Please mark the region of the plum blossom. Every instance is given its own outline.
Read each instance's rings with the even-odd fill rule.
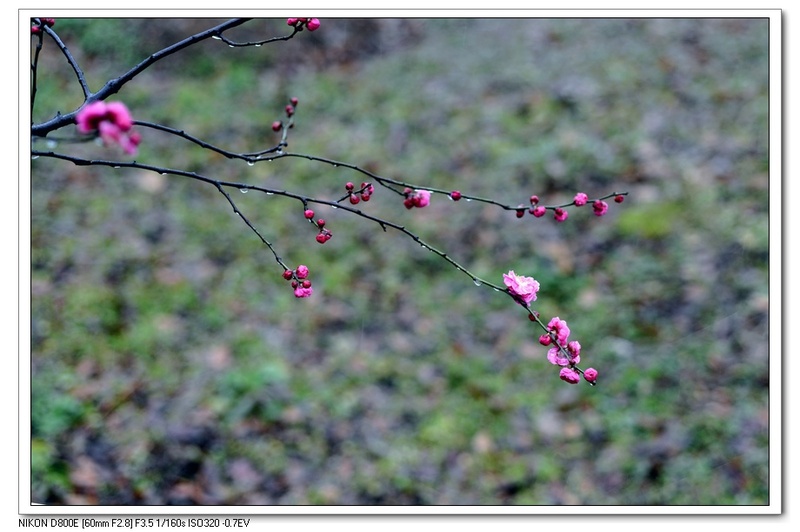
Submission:
[[[586,204],[588,200],[588,195],[582,192],[580,192],[575,195],[574,200],[574,204],[577,206],[582,206]]]
[[[416,190],[406,189],[404,192],[406,198],[403,203],[406,208],[410,209],[414,207],[423,208],[429,205],[430,203],[431,192],[427,190]]]
[[[593,368],[589,368],[584,371],[584,377],[586,381],[592,384],[596,382],[598,374],[597,370]]]
[[[597,200],[593,203],[593,211],[596,216],[601,216],[605,215],[608,209],[608,205],[605,201]]]
[[[517,275],[512,269],[507,274],[503,274],[504,283],[508,287],[508,291],[517,298],[520,303],[527,307],[531,302],[536,300],[536,296],[540,286],[538,281],[531,277]]]
[[[570,334],[570,330],[568,326],[566,321],[561,319],[557,317],[552,318],[547,327],[549,331],[555,332],[556,338],[561,345],[566,345],[568,338]]]
[[[313,292],[313,288],[310,286],[306,287],[301,285],[294,289],[294,294],[296,298],[306,298],[311,296]]]
[[[570,368],[562,368],[559,375],[561,379],[571,384],[577,384],[580,380],[580,376],[577,371]]]
[[[110,102],[96,101],[82,108],[76,116],[77,129],[81,133],[88,134],[96,131],[105,145],[118,144],[128,155],[135,155],[141,139],[140,135],[132,130],[133,120],[126,106],[120,102]]]

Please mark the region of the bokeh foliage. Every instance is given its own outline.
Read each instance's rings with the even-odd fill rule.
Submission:
[[[601,219],[577,208],[563,224],[435,196],[430,208],[408,211],[380,187],[365,209],[404,224],[478,274],[497,283],[510,268],[541,281],[537,311],[566,319],[583,348],[584,365],[600,370],[599,387],[561,383],[524,312],[400,235],[332,210],[323,213],[336,236],[320,247],[298,204],[276,196],[236,193],[235,201],[291,264],[308,264],[316,291],[309,300],[295,300],[272,257],[213,188],[189,180],[121,169],[81,167],[42,158],[31,161],[32,501],[59,504],[297,504],[760,505],[769,503],[768,210],[768,21],[763,19],[446,19],[370,20],[324,19],[318,32],[261,48],[233,49],[211,40],[158,64],[114,96],[128,103],[135,118],[164,123],[234,150],[257,150],[277,141],[270,127],[291,95],[301,99],[288,149],[351,162],[386,176],[523,204],[533,192],[552,204],[583,191],[593,196],[626,189],[629,198]],[[215,20],[59,19],[55,28],[84,67],[93,90],[156,50],[213,24]],[[345,169],[292,159],[247,166],[148,130],[136,160],[241,181],[336,197],[347,180],[362,180]],[[82,103],[73,76],[49,41],[43,54],[34,120],[70,111]],[[237,29],[235,37],[246,40],[287,33],[284,21],[266,20]],[[104,147],[58,142],[54,149],[110,157]]]

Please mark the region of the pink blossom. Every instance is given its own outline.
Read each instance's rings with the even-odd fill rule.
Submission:
[[[294,291],[295,298],[303,298],[310,297],[313,292],[313,288],[309,286],[309,287],[298,286]]]
[[[413,201],[415,207],[423,208],[430,204],[430,200],[431,192],[426,190],[416,190]]]
[[[577,206],[582,206],[586,204],[588,200],[588,196],[584,193],[580,192],[575,195],[574,200],[574,204]]]
[[[566,366],[570,364],[570,359],[563,353],[559,347],[553,347],[548,350],[547,358],[550,363],[555,365]]]
[[[556,208],[554,211],[554,217],[556,221],[561,222],[565,221],[568,217],[568,212],[565,210],[561,208]]]
[[[593,204],[593,208],[595,216],[602,216],[607,213],[608,208],[608,204],[605,202],[600,200],[596,200]]]
[[[518,298],[527,307],[531,302],[536,300],[536,295],[540,287],[539,283],[533,277],[519,276],[512,270],[503,275],[504,282],[510,293]]]
[[[305,279],[307,278],[309,274],[309,270],[307,266],[303,265],[299,265],[296,270],[296,275],[298,279]]]
[[[562,368],[560,372],[560,379],[571,384],[577,384],[580,380],[580,376],[577,371],[570,368]]]
[[[596,382],[598,374],[597,370],[593,368],[589,368],[584,371],[584,377],[586,381],[593,384]]]
[[[581,350],[581,344],[577,341],[572,341],[568,343],[567,348],[570,353],[573,357],[578,359],[574,362],[578,363]]]
[[[133,121],[130,112],[124,104],[120,102],[109,102],[106,106],[106,114],[109,120],[120,128],[121,131],[129,131],[133,125]]]
[[[106,115],[106,102],[98,101],[90,104],[82,108],[76,116],[78,131],[82,133],[89,133],[97,129],[101,120],[105,119]]]
[[[319,20],[316,18],[311,18],[306,24],[307,29],[312,32],[319,28],[321,24]]]
[[[551,331],[555,331],[558,342],[562,345],[566,345],[568,338],[570,334],[570,330],[565,320],[562,320],[558,317],[554,317],[548,324],[547,328]]]
[[[546,208],[543,206],[537,206],[537,207],[530,209],[531,215],[532,214],[536,217],[540,217],[544,216],[546,212]]]
[[[135,132],[131,132],[133,125],[133,120],[126,106],[120,102],[108,102],[98,101],[90,104],[81,109],[76,116],[77,130],[82,133],[90,133],[96,130],[105,144],[119,144],[125,152],[132,155],[136,153],[138,145],[141,141],[141,136]]]

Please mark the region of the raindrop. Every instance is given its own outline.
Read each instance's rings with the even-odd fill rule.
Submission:
[[[466,198],[464,199],[468,202],[471,202],[472,201],[471,198]]]
[[[255,162],[252,160],[248,160],[247,162],[248,166],[254,166]]]
[[[481,286],[481,282],[477,279],[473,279],[473,282],[475,286]]]
[[[39,156],[37,155],[32,155],[31,159],[34,160],[39,158]]]
[[[253,46],[257,47],[261,47],[263,45],[259,43],[258,43]]]
[[[217,35],[213,35],[212,38],[212,39],[221,40],[221,37]]]
[[[248,189],[243,189],[245,188],[241,189],[240,188],[240,192],[244,194],[246,194],[248,191]]]
[[[230,49],[231,48],[234,48],[234,45],[233,44],[229,44]]]
[[[267,192],[266,195],[271,196],[275,193],[272,192]]]
[[[334,209],[338,209],[338,206],[336,205],[332,205],[331,208]]]
[[[46,143],[47,147],[53,149],[51,148],[55,148],[57,145],[57,141],[50,139],[48,139]]]

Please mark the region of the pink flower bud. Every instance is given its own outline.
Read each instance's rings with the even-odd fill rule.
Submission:
[[[354,205],[358,204],[360,201],[360,197],[355,194],[350,194],[349,199],[350,203]]]
[[[559,375],[562,380],[571,384],[577,384],[580,380],[580,375],[574,370],[570,368],[562,368]]]
[[[614,199],[615,202],[617,203],[621,203],[623,202],[625,198],[624,195],[616,195]]]
[[[308,30],[313,32],[314,31],[320,27],[320,21],[316,18],[312,18],[306,23],[306,28],[307,26]]]
[[[588,196],[584,193],[580,192],[575,195],[574,200],[574,204],[577,206],[582,206],[586,204],[588,200]]]
[[[292,97],[290,100],[291,105],[295,107],[298,105],[299,101],[297,97]]]
[[[556,208],[554,211],[554,217],[556,221],[561,222],[565,221],[568,217],[568,212],[565,210],[561,208]]]
[[[31,28],[31,33],[35,35],[37,35],[41,33],[42,31],[41,27],[38,25],[32,25]]]
[[[525,213],[525,209],[523,208],[516,210],[515,214],[517,218],[521,218],[523,217]]]
[[[354,184],[351,182],[347,182],[345,185],[345,189],[348,191],[353,191],[354,189]]]
[[[313,292],[313,288],[309,287],[299,287],[295,288],[294,293],[295,297],[300,298],[304,298],[309,297],[311,296]]]
[[[538,206],[534,208],[533,208],[531,212],[535,217],[540,217],[544,216],[546,212],[546,208],[543,206]]]
[[[598,374],[597,370],[593,368],[589,368],[584,371],[584,377],[587,382],[594,384],[597,380]]]
[[[530,197],[530,201],[531,205],[535,205],[539,203],[539,198],[537,195],[533,195]]]
[[[327,240],[326,235],[322,232],[321,232],[316,235],[316,241],[321,244],[324,244]]]
[[[548,346],[551,344],[552,340],[551,336],[548,334],[544,334],[539,337],[539,343],[544,346]]]
[[[608,208],[608,204],[605,202],[600,200],[596,200],[593,204],[593,208],[595,216],[602,216],[607,213]]]
[[[302,281],[301,286],[306,289],[311,288],[312,284],[311,281],[306,279],[307,280]]]
[[[317,225],[320,229],[324,227],[326,223],[325,219],[318,219],[317,221]]]
[[[288,270],[288,269],[284,271],[282,275],[285,280],[289,280],[292,279],[293,275],[293,274],[292,270]]]
[[[293,106],[291,105],[287,105],[285,108],[285,110],[287,117],[291,117],[294,113],[295,110]]]
[[[315,214],[313,210],[311,209],[306,209],[304,212],[304,217],[307,219],[313,219],[313,218]]]
[[[418,190],[414,192],[417,199],[415,206],[422,208],[427,206],[430,202],[430,198],[431,194],[430,191],[424,190]]]
[[[305,279],[307,278],[309,274],[309,270],[307,266],[303,265],[299,265],[296,270],[295,273],[298,279]]]
[[[462,195],[460,191],[456,190],[455,190],[450,193],[451,200],[458,201],[461,199]]]
[[[294,26],[300,21],[298,20],[300,19],[292,17],[294,18],[288,18],[287,21],[287,25]]]
[[[274,121],[271,126],[273,131],[276,132],[280,131],[282,129],[283,125],[281,121]]]

